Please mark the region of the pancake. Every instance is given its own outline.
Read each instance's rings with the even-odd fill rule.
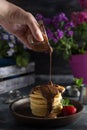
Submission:
[[[29,93],[30,103],[30,107],[33,115],[41,117],[50,117],[51,119],[51,114],[53,118],[53,116],[54,112],[56,116],[57,114],[57,117],[60,113],[63,107],[61,102],[62,98],[62,94],[65,90],[66,89],[62,86],[61,86],[54,84],[46,84],[42,85],[39,85],[33,88],[30,94]]]

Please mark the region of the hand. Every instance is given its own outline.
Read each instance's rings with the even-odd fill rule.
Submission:
[[[4,0],[3,2],[2,0],[2,4],[0,1],[1,5],[0,3],[1,6],[0,11],[1,11],[0,16],[0,24],[9,32],[13,34],[30,49],[32,49],[31,44],[29,38],[30,33],[32,33],[32,34],[36,40],[41,41],[43,41],[43,38],[41,32],[39,28],[39,25],[34,17],[31,13],[27,12],[19,7]],[[3,4],[3,8],[2,6]]]

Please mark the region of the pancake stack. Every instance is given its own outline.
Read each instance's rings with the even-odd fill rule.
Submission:
[[[65,90],[66,89],[62,86],[61,86],[54,84],[47,84],[43,85],[39,85],[33,88],[30,94],[29,93],[30,103],[30,108],[32,112],[33,115],[36,116],[43,117],[56,118],[56,115],[57,117],[60,113],[63,107],[61,102],[62,98],[62,94]]]

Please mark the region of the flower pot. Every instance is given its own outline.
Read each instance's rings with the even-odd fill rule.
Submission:
[[[83,83],[86,84],[87,84],[87,54],[81,54],[77,55],[72,55],[69,61],[70,66],[72,71],[73,76],[77,78],[83,78]]]

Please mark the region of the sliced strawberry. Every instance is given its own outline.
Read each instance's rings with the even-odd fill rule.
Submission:
[[[75,113],[76,113],[77,110],[75,106],[64,106],[62,110],[62,115],[64,116],[71,115]]]

